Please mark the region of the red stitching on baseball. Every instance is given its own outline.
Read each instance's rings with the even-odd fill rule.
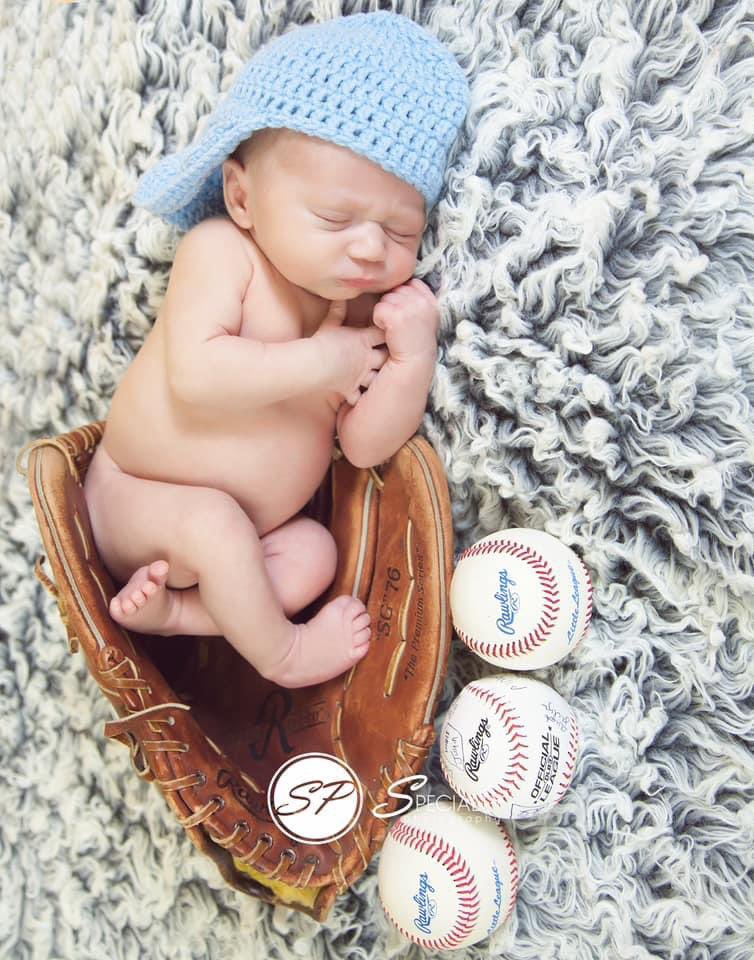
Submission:
[[[511,705],[489,690],[472,682],[467,689],[485,702],[494,710],[506,734],[510,750],[507,767],[501,777],[502,782],[492,786],[480,793],[470,793],[454,786],[455,791],[471,806],[491,806],[495,800],[511,801],[513,793],[524,780],[529,756],[527,740],[525,734],[526,727]],[[441,752],[440,761],[447,780],[451,780]]]
[[[584,636],[592,618],[593,600],[593,589],[589,572],[586,566],[580,558],[577,558],[582,568],[587,586],[586,606],[584,627],[579,639]]]
[[[519,882],[519,869],[514,847],[507,832],[501,823],[498,820],[497,825],[503,837],[509,864],[511,889],[510,892],[510,902],[505,916],[501,918],[499,925],[505,924],[513,911],[517,898]]]
[[[390,830],[395,840],[435,859],[448,870],[455,885],[457,894],[465,906],[465,910],[459,910],[450,932],[443,937],[427,938],[406,931],[382,902],[387,914],[407,939],[418,942],[427,949],[442,949],[462,945],[465,938],[472,932],[479,915],[479,892],[475,879],[466,861],[448,841],[438,839],[427,831],[414,827],[402,820],[397,820]],[[466,894],[469,890],[474,892],[470,895]]]
[[[580,742],[580,732],[577,722],[572,719],[569,725],[569,738],[568,742],[566,763],[554,792],[556,797],[554,803],[556,804],[560,802],[565,794],[571,782],[577,759]]]
[[[535,572],[542,591],[544,604],[541,616],[535,627],[524,636],[508,641],[479,641],[456,628],[457,633],[464,643],[481,656],[502,656],[509,659],[531,652],[549,637],[560,613],[559,591],[552,568],[542,556],[529,548],[505,539],[496,539],[485,543],[472,545],[460,554],[459,562],[466,558],[494,553],[506,554],[527,563]]]

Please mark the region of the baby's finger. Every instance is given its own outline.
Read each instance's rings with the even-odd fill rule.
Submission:
[[[396,305],[400,303],[404,297],[407,289],[403,287],[399,287],[383,296],[380,300],[378,305]]]
[[[400,311],[400,306],[399,302],[394,301],[389,303],[382,302],[374,308],[372,320],[374,324],[378,326],[386,331]]]
[[[437,301],[435,295],[429,286],[423,281],[415,277],[410,282],[410,286],[415,290],[423,295],[427,299],[433,302]]]
[[[369,343],[373,347],[386,342],[386,332],[376,324],[366,328]]]

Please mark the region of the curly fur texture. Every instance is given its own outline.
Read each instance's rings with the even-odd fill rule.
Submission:
[[[576,652],[549,671],[539,671],[578,711],[585,737],[574,785],[553,813],[511,830],[522,868],[519,901],[509,925],[463,955],[514,960],[749,960],[754,954],[754,763],[752,756],[754,593],[754,297],[754,8],[749,0],[495,0],[404,2],[394,6],[447,42],[472,83],[471,111],[424,241],[420,274],[438,293],[443,311],[440,360],[424,427],[448,469],[459,549],[507,525],[543,528],[577,549],[593,574],[594,624]],[[69,658],[57,610],[31,574],[40,541],[24,480],[14,474],[13,457],[25,441],[105,417],[114,388],[149,330],[165,289],[177,233],[129,203],[139,175],[167,151],[184,146],[257,45],[289,25],[377,8],[375,4],[300,0],[259,5],[228,0],[109,0],[60,6],[32,0],[0,11],[0,52],[5,84],[0,109],[0,388],[5,481],[0,572],[1,683],[0,954],[13,958],[415,957],[377,906],[376,864],[337,905],[326,925],[233,893],[176,827],[161,797],[133,775],[125,754],[106,745],[101,729],[110,710],[77,658]],[[437,725],[463,684],[494,671],[456,642]],[[427,793],[444,791],[438,757],[432,752]]]

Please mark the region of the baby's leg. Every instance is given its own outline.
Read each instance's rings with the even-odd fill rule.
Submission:
[[[325,527],[312,519],[298,515],[261,538],[265,566],[276,594],[287,617],[296,614],[321,595],[334,579],[337,565],[337,549],[333,537]],[[220,631],[203,604],[197,586],[180,590],[170,590],[166,585],[168,565],[165,561],[155,561],[139,568],[111,602],[110,611],[113,618],[127,628],[156,635],[171,636],[179,634],[203,636],[221,635]]]
[[[286,618],[266,568],[262,544],[250,519],[232,497],[215,490],[218,496],[211,508],[197,512],[178,538],[183,561],[197,568],[199,597],[224,636],[264,677],[287,687],[307,686],[341,674],[359,660],[367,651],[369,638],[369,617],[363,604],[356,598],[341,596],[327,604],[306,624],[293,624]]]
[[[262,544],[250,519],[234,499],[220,490],[141,479],[109,467],[97,451],[86,480],[85,490],[94,536],[103,560],[116,578],[126,579],[130,572],[161,558],[168,563],[168,586],[190,586],[197,582],[200,599],[220,632],[262,675],[286,687],[306,686],[339,675],[359,660],[368,650],[369,618],[364,605],[355,598],[341,596],[327,604],[306,624],[295,625],[286,618],[266,568]]]
[[[321,595],[334,579],[337,565],[337,547],[331,534],[323,525],[305,516],[298,515],[265,535],[261,540],[266,568],[285,614],[290,616],[302,610]]]

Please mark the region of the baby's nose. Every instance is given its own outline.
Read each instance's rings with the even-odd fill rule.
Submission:
[[[384,256],[386,239],[381,226],[373,221],[359,225],[349,244],[348,253],[354,259],[382,260]]]

